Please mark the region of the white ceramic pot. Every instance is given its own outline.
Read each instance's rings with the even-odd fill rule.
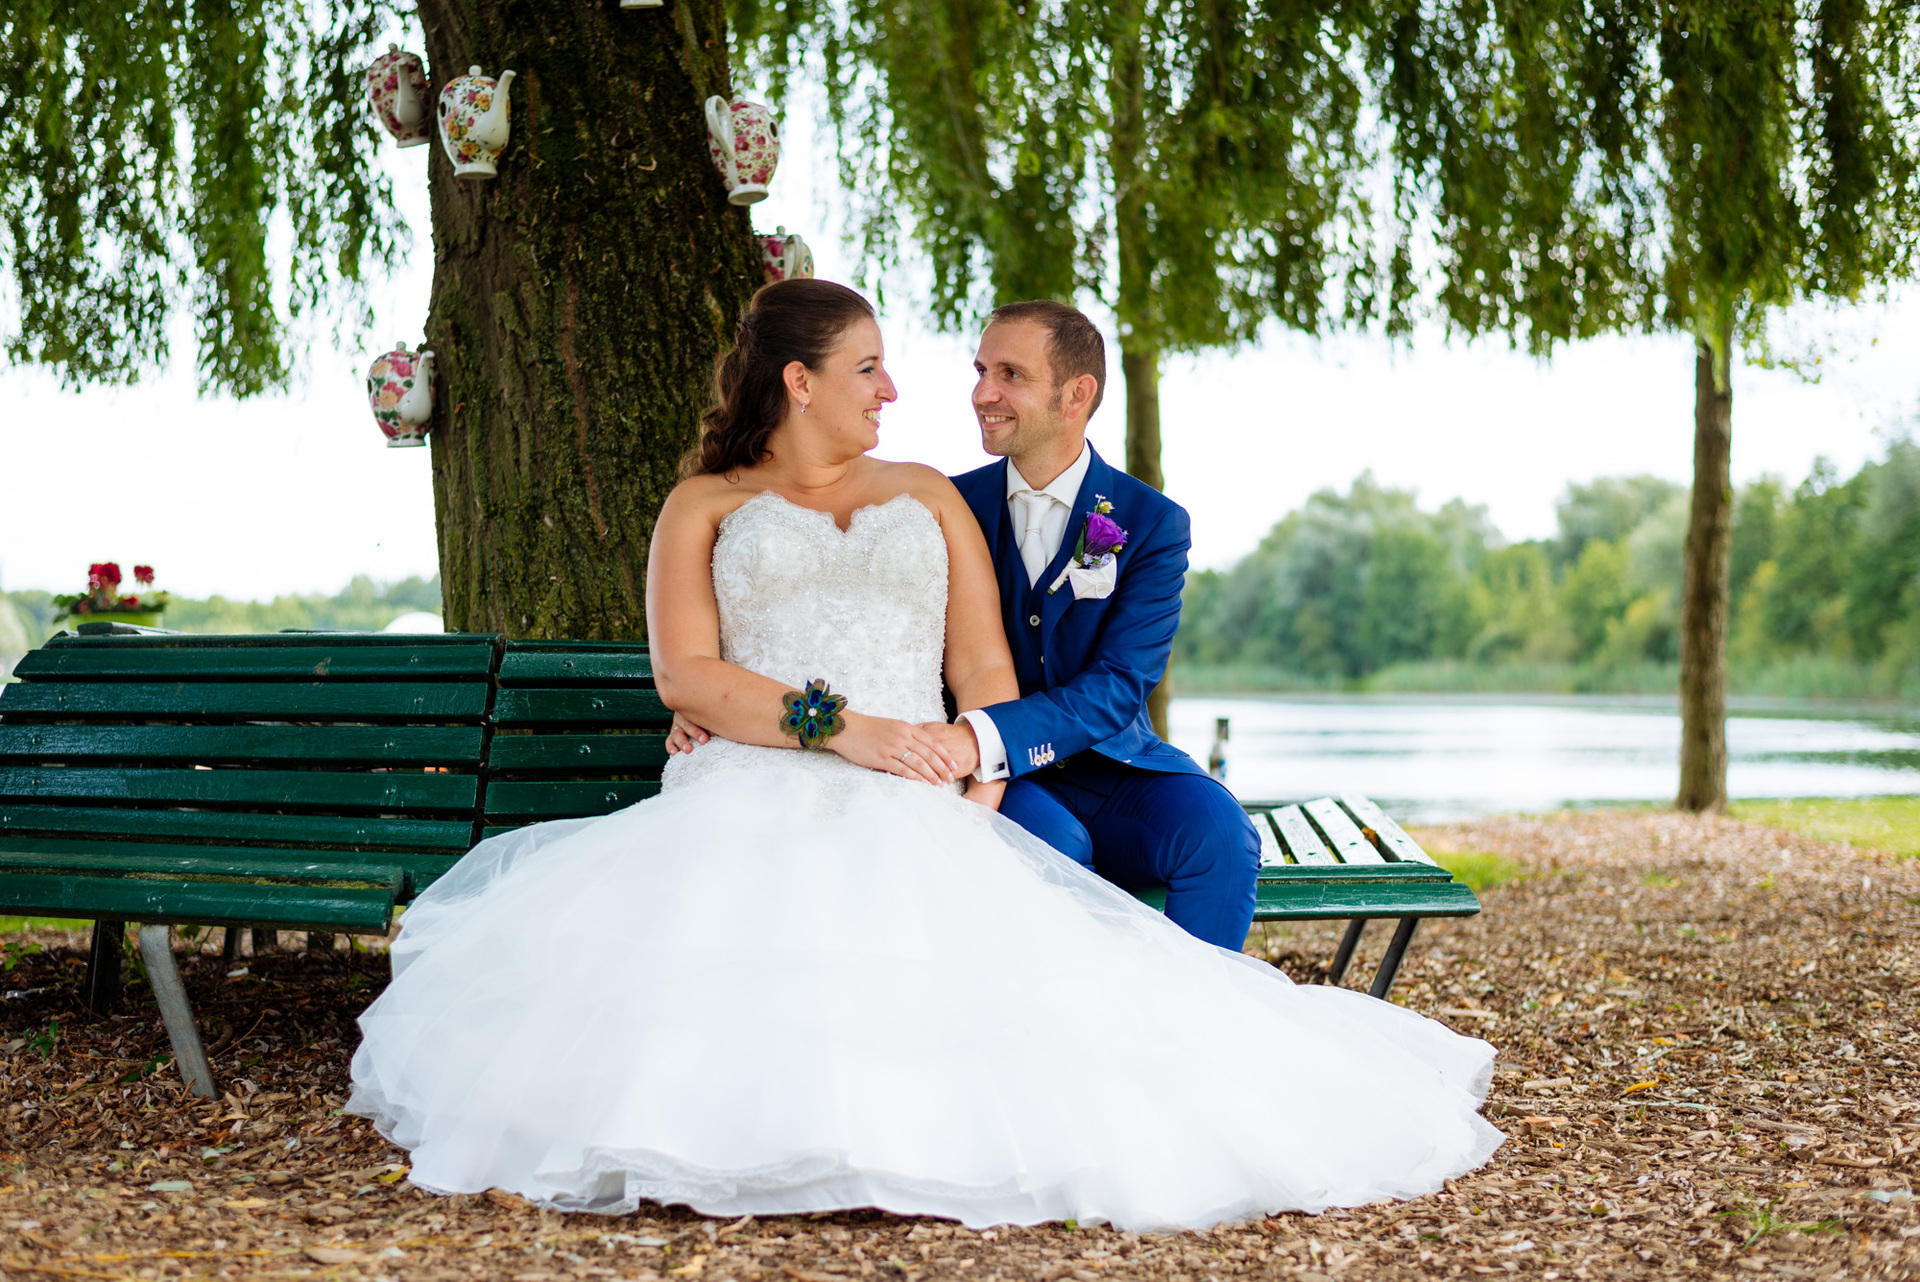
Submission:
[[[427,109],[428,84],[422,60],[416,55],[390,43],[388,52],[375,60],[365,72],[369,97],[377,117],[402,148],[422,145],[429,140]]]
[[[769,108],[740,98],[730,102],[717,95],[706,100],[705,109],[709,132],[710,153],[726,187],[730,204],[749,205],[765,198],[781,151],[776,118]]]
[[[497,81],[482,74],[480,66],[472,66],[466,75],[454,78],[442,89],[439,99],[439,125],[442,142],[457,177],[469,180],[482,180],[496,176],[495,164],[509,138],[509,101],[508,88],[516,73],[505,69]]]
[[[387,436],[389,447],[416,447],[425,444],[424,436],[432,416],[433,404],[432,378],[434,354],[428,350],[409,353],[404,343],[397,343],[393,350],[377,359],[370,368],[367,381],[370,407],[382,433]]]
[[[815,274],[814,260],[810,249],[802,237],[785,233],[784,226],[779,226],[773,235],[762,237],[763,259],[767,283],[781,280],[813,278]]]

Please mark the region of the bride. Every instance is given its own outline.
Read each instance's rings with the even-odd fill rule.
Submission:
[[[726,1216],[866,1207],[955,1218],[971,1226],[1066,1219],[1162,1230],[1421,1194],[1485,1161],[1502,1136],[1476,1113],[1491,1077],[1491,1046],[1346,989],[1295,986],[1270,966],[1199,941],[996,813],[1000,784],[960,783],[923,724],[942,720],[942,676],[963,711],[1018,696],[987,548],[969,508],[937,471],[873,458],[882,408],[895,398],[871,307],[844,286],[798,279],[762,289],[721,364],[693,475],[664,504],[650,552],[647,615],[659,693],[715,737],[668,764],[660,796],[604,818],[547,823],[484,841],[410,906],[392,953],[394,981],[363,1015],[350,1108],[412,1154],[412,1181],[439,1192],[505,1189],[556,1209],[625,1212],[648,1200]]]

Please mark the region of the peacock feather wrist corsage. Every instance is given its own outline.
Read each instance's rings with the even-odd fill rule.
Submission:
[[[798,747],[804,750],[824,748],[831,737],[846,728],[845,712],[850,708],[845,697],[832,692],[823,678],[809,682],[804,691],[787,691],[783,697],[783,711],[780,724],[783,733],[798,740]]]

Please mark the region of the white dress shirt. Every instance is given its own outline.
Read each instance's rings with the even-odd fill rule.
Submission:
[[[1091,447],[1085,445],[1078,459],[1048,485],[1035,490],[1009,460],[1007,471],[1007,502],[1030,587],[1035,586],[1060,549],[1070,524],[1075,502],[1092,460]],[[980,709],[959,714],[973,728],[980,751],[980,765],[973,776],[984,783],[1010,777],[1004,740],[991,718]]]

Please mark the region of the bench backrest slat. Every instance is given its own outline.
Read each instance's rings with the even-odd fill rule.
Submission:
[[[498,638],[484,635],[404,636],[305,633],[246,636],[59,636],[15,667],[21,682],[0,689],[0,843],[16,866],[38,850],[53,862],[107,858],[117,850],[133,860],[211,860],[209,868],[243,867],[247,856],[210,855],[208,849],[255,852],[262,868],[387,867],[406,898],[451,866],[475,838]]]
[[[302,636],[293,644],[228,644],[215,653],[198,646],[165,644],[128,646],[119,638],[81,638],[79,643],[29,652],[14,670],[20,678],[161,681],[178,677],[194,681],[327,680],[381,678],[407,680],[489,675],[494,657],[490,638],[457,639],[449,643],[418,642],[409,636],[405,644],[317,644],[312,636]]]
[[[606,814],[658,793],[671,714],[659,700],[646,647],[640,644],[508,642],[503,650],[493,713],[482,821],[487,833],[538,820]]]
[[[437,850],[458,857],[472,845],[472,816],[445,819],[240,812],[27,804],[0,801],[0,832],[31,835],[86,834],[104,839],[262,844],[266,845]]]
[[[469,682],[402,683],[384,682],[272,683],[216,681],[154,685],[126,682],[22,682],[7,688],[0,714],[11,724],[44,719],[218,723],[262,720],[369,724],[377,722],[476,722],[486,711],[488,691],[484,676]]]
[[[108,759],[129,763],[193,762],[198,764],[277,763],[350,763],[377,760],[390,765],[479,765],[485,735],[479,726],[222,726],[79,726],[68,724],[0,725],[0,764],[12,760],[81,762]]]

